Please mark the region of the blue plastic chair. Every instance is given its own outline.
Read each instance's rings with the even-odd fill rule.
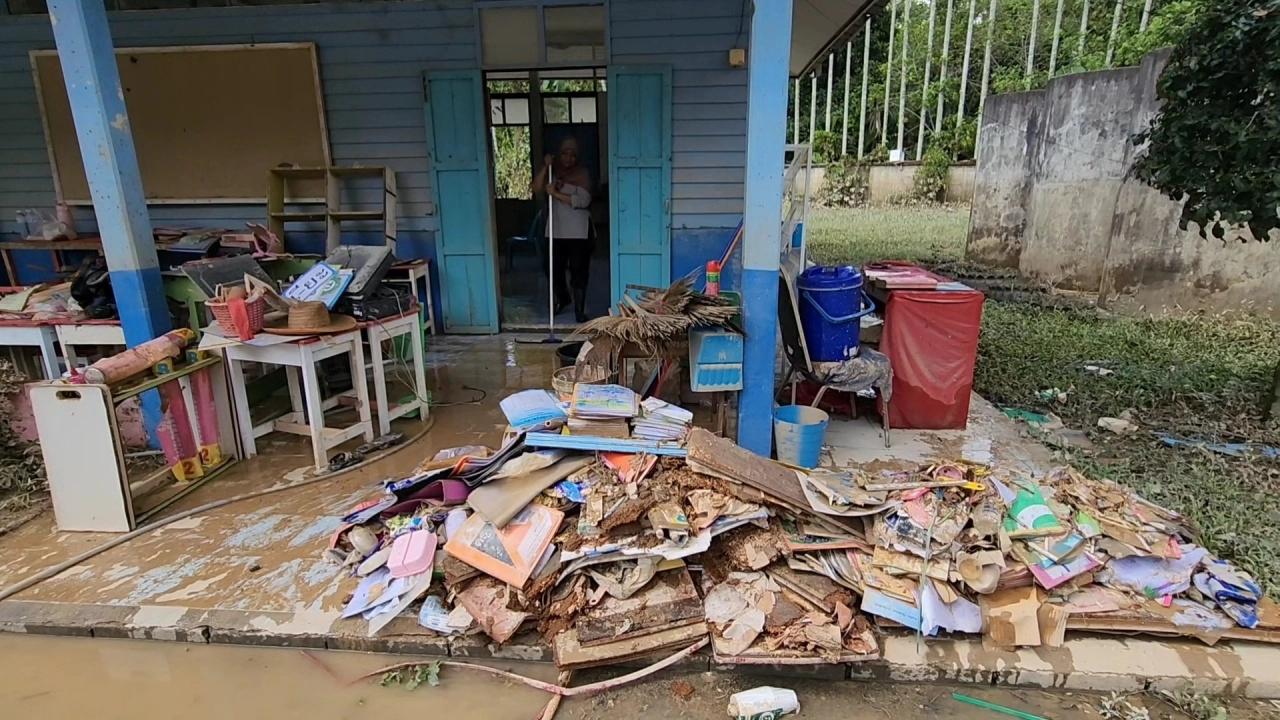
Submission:
[[[512,270],[514,262],[514,251],[517,245],[529,244],[533,246],[536,255],[540,262],[542,261],[543,230],[545,223],[545,211],[539,211],[535,216],[526,234],[522,236],[516,236],[508,237],[506,241],[505,253],[507,270]]]

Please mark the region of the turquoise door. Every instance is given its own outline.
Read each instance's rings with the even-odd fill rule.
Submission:
[[[425,83],[426,124],[436,211],[439,223],[436,241],[438,267],[445,331],[456,333],[498,333],[498,319],[487,137],[482,73],[478,71],[428,72]]]
[[[670,283],[671,210],[671,70],[667,67],[611,67],[608,72],[610,209],[612,293],[615,302],[620,299],[628,284],[663,287]]]

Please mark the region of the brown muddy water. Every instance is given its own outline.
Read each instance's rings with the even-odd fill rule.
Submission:
[[[551,696],[537,690],[470,671],[443,668],[439,687],[381,687],[376,679],[352,685],[342,681],[413,657],[311,650],[340,680],[336,680],[296,649],[0,634],[0,718],[86,718],[98,720],[239,720],[305,718],[309,720],[428,717],[455,720],[533,720]],[[1097,719],[1100,695],[976,686],[953,687],[748,676],[738,674],[691,672],[661,674],[628,687],[592,697],[565,700],[557,719],[724,718],[729,694],[763,684],[795,689],[802,703],[799,717],[826,720],[921,720],[944,717],[962,720],[996,720],[1001,715],[957,702],[950,695],[956,691],[1052,720]],[[545,681],[555,681],[556,669],[548,664],[496,662],[497,667]],[[1240,720],[1269,717],[1275,706],[1235,701],[1230,707],[1231,717]],[[1134,696],[1133,703],[1150,707],[1152,718],[1183,719],[1187,716],[1149,697]],[[609,671],[589,671],[574,678],[574,685],[603,679]]]

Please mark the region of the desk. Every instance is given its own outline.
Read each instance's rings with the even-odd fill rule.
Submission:
[[[368,442],[374,439],[367,385],[364,381],[364,354],[360,329],[345,333],[301,339],[268,346],[233,344],[222,348],[229,372],[233,399],[244,457],[256,456],[256,438],[275,430],[310,437],[316,469],[323,470],[328,468],[328,450],[360,435]],[[243,364],[251,362],[281,365],[286,367],[292,412],[273,421],[255,425],[251,418]],[[317,373],[319,361],[344,354],[349,354],[351,373],[357,399],[358,421],[345,428],[330,428],[325,426],[324,416],[325,406]]]
[[[419,314],[416,309],[395,317],[362,322],[360,326],[366,337],[370,350],[370,358],[373,372],[374,398],[377,411],[380,435],[391,433],[391,421],[418,410],[422,419],[427,419],[429,411],[425,379],[424,352],[424,338]],[[413,361],[411,369],[414,397],[406,403],[392,404],[387,395],[386,367],[381,343],[406,335],[410,336]]]
[[[54,380],[62,377],[55,343],[57,334],[52,325],[29,322],[15,321],[8,323],[0,323],[0,346],[34,346],[40,349],[45,380]]]
[[[410,293],[422,303],[422,311],[426,331],[434,335],[435,331],[435,323],[429,260],[421,259],[396,264],[392,266],[383,282],[394,284],[407,284]],[[419,299],[419,289],[420,285],[423,290]]]
[[[68,369],[78,367],[79,359],[74,350],[74,346],[126,346],[122,325],[117,321],[90,321],[82,323],[55,324],[55,328],[58,341],[62,348]]]

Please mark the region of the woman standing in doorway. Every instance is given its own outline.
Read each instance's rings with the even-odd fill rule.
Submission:
[[[572,300],[576,320],[580,323],[588,320],[585,306],[592,247],[590,228],[591,179],[587,168],[579,164],[579,148],[575,137],[569,136],[560,141],[556,155],[546,155],[542,169],[533,179],[532,190],[536,197],[546,192],[552,198],[550,223],[553,246],[552,290],[554,297],[554,312],[558,315]],[[552,175],[548,184],[548,171]]]

